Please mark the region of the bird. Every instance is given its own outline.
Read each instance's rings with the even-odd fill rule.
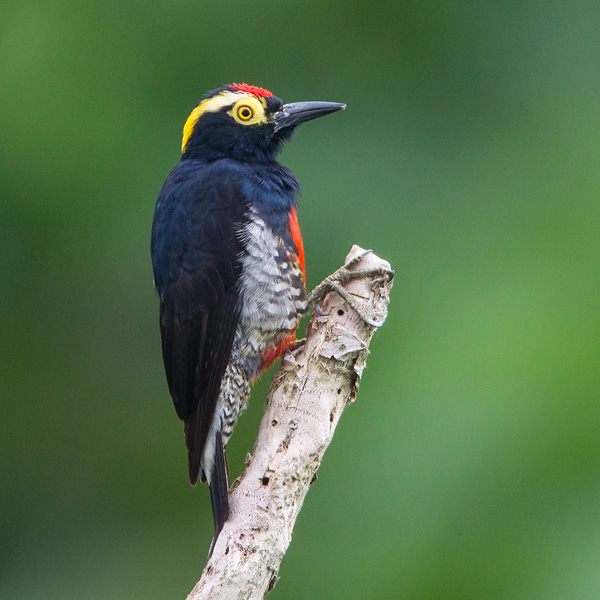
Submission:
[[[296,327],[307,309],[304,251],[297,214],[300,185],[290,170],[277,161],[278,154],[300,124],[347,108],[344,103],[311,101],[286,103],[262,87],[234,82],[206,93],[184,123],[180,160],[168,175],[159,193],[152,224],[151,251],[155,287],[159,296],[162,354],[168,387],[178,417],[183,421],[190,484],[195,485],[199,479],[209,485],[215,530],[208,556],[229,516],[228,474],[225,450],[238,418],[247,405],[252,383],[295,342]]]

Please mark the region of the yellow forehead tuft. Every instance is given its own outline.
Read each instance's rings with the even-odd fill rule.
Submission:
[[[210,112],[218,112],[224,108],[233,104],[244,97],[254,101],[258,100],[263,107],[266,108],[266,102],[264,98],[256,98],[254,95],[243,92],[226,90],[216,95],[201,102],[191,113],[186,121],[183,129],[183,133],[181,151],[183,152],[192,133],[195,125],[199,118],[204,114]]]

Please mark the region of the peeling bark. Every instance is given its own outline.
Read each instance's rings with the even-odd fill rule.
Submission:
[[[320,306],[326,315],[313,314],[304,345],[284,357],[281,368],[271,384],[253,453],[247,462],[246,472],[234,483],[230,492],[230,519],[226,522],[200,579],[186,600],[261,600],[275,585],[281,561],[290,543],[294,525],[310,485],[316,478],[316,473],[345,407],[355,399],[375,328],[365,322],[336,292],[330,292]],[[388,278],[371,276],[350,280],[343,285],[370,321],[381,323],[385,320],[392,281]],[[371,253],[365,253],[353,270],[390,269],[390,264]],[[354,245],[346,260],[346,264],[366,251]]]

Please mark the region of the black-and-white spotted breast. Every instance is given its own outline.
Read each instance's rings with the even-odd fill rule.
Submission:
[[[246,352],[261,354],[277,345],[294,330],[307,308],[304,279],[296,248],[274,233],[255,208],[250,208],[249,218],[241,234],[245,242],[245,252],[242,261],[242,274],[240,280],[240,313],[239,328]]]

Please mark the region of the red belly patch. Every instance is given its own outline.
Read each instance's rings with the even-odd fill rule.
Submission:
[[[292,332],[279,343],[279,345],[272,349],[265,351],[262,358],[263,362],[261,372],[263,372],[271,366],[275,360],[276,360],[285,353],[285,352],[296,340],[295,332]]]
[[[304,281],[306,281],[304,252],[302,239],[297,216],[297,212],[295,208],[292,208],[289,215],[289,221],[291,236],[297,250],[298,260],[301,266]]]

